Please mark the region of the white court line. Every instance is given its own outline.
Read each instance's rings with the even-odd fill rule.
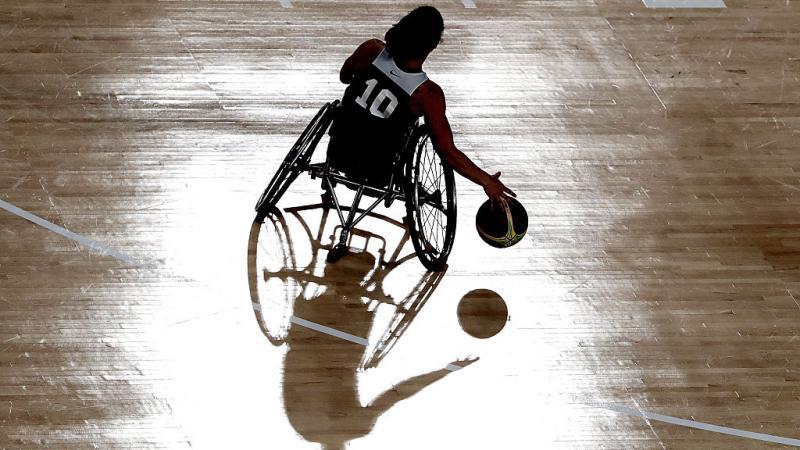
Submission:
[[[306,328],[351,342],[364,346],[367,346],[369,342],[367,339],[344,332],[313,322],[301,318],[293,315],[290,320],[293,323]],[[463,367],[449,363],[445,368],[451,371],[456,371],[462,369]],[[254,304],[253,305],[254,309],[260,311],[260,304]]]
[[[462,4],[463,4],[465,8],[472,9],[476,8],[477,7],[474,1],[472,0],[462,0]]]
[[[110,256],[127,263],[139,266],[145,266],[145,264],[133,257],[92,239],[78,234],[59,226],[31,213],[2,200],[0,200],[0,208],[4,209],[9,212],[60,235],[76,242],[101,254]]]
[[[338,338],[364,346],[368,346],[368,340],[364,338],[340,331],[332,328],[303,319],[292,315],[291,320],[292,323]]]
[[[753,440],[796,446],[800,446],[800,439],[788,438],[743,430],[653,413],[616,405],[604,405],[603,409],[651,420],[712,432],[740,437]],[[0,208],[45,228],[95,251],[138,266],[144,265],[139,260],[96,241],[68,230],[0,199]],[[364,346],[368,345],[367,339],[344,332],[294,316],[291,316],[291,322],[310,329]],[[452,364],[447,364],[446,369],[452,371],[460,370],[462,367]]]
[[[643,0],[643,2],[647,8],[727,8],[723,0]]]
[[[789,445],[800,446],[800,439],[789,438],[753,432],[727,427],[648,412],[623,406],[613,405],[601,405],[600,408],[632,416],[640,417],[647,420],[657,421],[712,432],[740,437],[755,440]],[[347,333],[294,316],[291,316],[291,322],[296,324],[322,333],[365,346],[369,343],[366,339]],[[447,364],[446,369],[452,372],[463,368],[453,364]],[[260,309],[260,305],[253,303],[254,309]]]
[[[800,446],[800,439],[788,438],[760,433],[753,432],[727,427],[668,416],[660,414],[643,411],[633,408],[615,405],[600,406],[604,409],[632,416],[640,417],[647,420],[663,422],[690,428],[698,429],[723,434],[735,436],[749,439],[795,446]]]

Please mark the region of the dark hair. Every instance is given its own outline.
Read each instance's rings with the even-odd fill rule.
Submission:
[[[439,45],[444,26],[442,17],[437,9],[431,6],[421,6],[410,12],[388,30],[385,35],[386,48],[391,55],[398,59],[423,58]]]

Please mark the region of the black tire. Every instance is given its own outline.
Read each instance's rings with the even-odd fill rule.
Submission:
[[[453,170],[442,162],[433,147],[428,128],[424,126],[415,129],[411,136],[406,153],[404,194],[407,214],[406,222],[413,245],[421,262],[429,271],[440,271],[445,268],[447,259],[452,249],[455,236],[457,215],[455,183]]]
[[[287,154],[280,166],[257,202],[255,208],[257,222],[263,222],[266,215],[273,211],[276,205],[291,184],[299,174],[307,169],[315,148],[325,133],[333,118],[333,112],[339,101],[332,103],[326,103],[308,125]]]

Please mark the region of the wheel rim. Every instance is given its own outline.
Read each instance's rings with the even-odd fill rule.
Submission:
[[[258,324],[265,336],[275,345],[283,344],[289,328],[294,296],[299,292],[294,279],[285,273],[285,267],[294,267],[294,255],[289,244],[287,223],[279,213],[263,224],[253,223],[248,244],[248,279],[251,301]],[[266,294],[273,291],[286,293],[282,296],[274,296]],[[270,281],[278,285],[283,284],[282,288],[269,286]],[[262,261],[262,258],[269,256],[268,261]],[[264,279],[264,284],[258,281]]]
[[[306,167],[311,158],[311,153],[322,137],[325,130],[332,119],[328,113],[331,107],[327,104],[315,116],[300,136],[284,159],[273,177],[256,204],[256,211],[260,211],[268,204],[274,206],[289,186]]]
[[[436,257],[446,252],[448,245],[448,233],[450,209],[452,194],[447,188],[445,170],[431,144],[429,137],[425,136],[418,145],[418,152],[415,163],[415,183],[416,188],[414,193],[417,213],[416,220],[422,246],[426,253],[432,257]]]

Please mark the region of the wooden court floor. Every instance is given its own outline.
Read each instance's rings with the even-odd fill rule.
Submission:
[[[499,172],[531,214],[528,237],[512,249],[496,250],[481,243],[472,224],[484,193],[460,178],[458,233],[447,271],[428,274],[413,256],[391,266],[379,261],[414,251],[403,239],[402,208],[395,206],[360,224],[354,252],[335,265],[323,262],[336,222],[310,206],[318,201],[319,184],[300,178],[281,202],[282,215],[253,226],[253,204],[290,146],[321,104],[339,97],[338,66],[363,39],[379,37],[416,2],[164,0],[2,0],[0,13],[0,449],[168,448],[235,449],[761,449],[800,445],[800,2],[785,0],[726,0],[724,9],[649,9],[639,0],[494,1],[431,1],[445,15],[445,39],[424,67],[446,92],[457,145],[485,169]],[[495,337],[477,340],[461,329],[457,309],[462,297],[476,290],[494,290],[508,307],[509,319]]]

